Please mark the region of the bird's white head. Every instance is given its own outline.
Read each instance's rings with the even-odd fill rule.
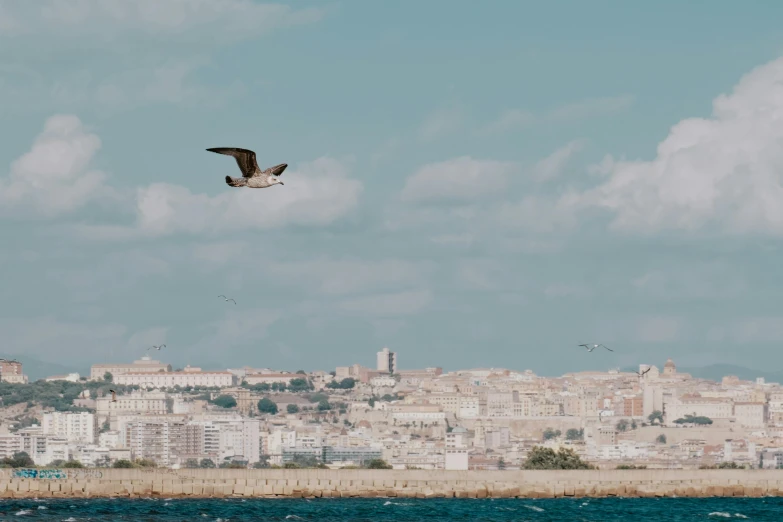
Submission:
[[[280,178],[276,177],[272,177],[273,184],[277,184],[284,185],[283,181]]]

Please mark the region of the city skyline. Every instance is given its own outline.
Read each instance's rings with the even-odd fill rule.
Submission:
[[[710,9],[668,1],[651,6],[572,2],[531,6],[509,1],[480,11],[473,2],[434,1],[418,7],[415,17],[401,4],[299,2],[289,5],[237,1],[168,3],[163,17],[151,19],[143,1],[117,11],[100,2],[42,2],[5,2],[0,9],[0,89],[3,147],[0,151],[0,231],[3,237],[0,325],[4,333],[3,357],[26,357],[81,372],[94,361],[132,360],[150,346],[165,343],[167,362],[218,369],[242,365],[311,370],[358,362],[374,368],[372,353],[386,346],[402,355],[405,368],[504,366],[553,376],[586,368],[626,367],[671,357],[686,369],[716,364],[783,369],[783,318],[778,311],[783,282],[776,270],[783,226],[775,197],[781,193],[783,118],[783,38],[776,22],[783,17],[783,5],[711,4]],[[223,146],[250,147],[263,165],[289,164],[283,188],[232,192],[224,181],[237,167],[205,149]],[[605,342],[615,353],[579,353],[576,344]]]

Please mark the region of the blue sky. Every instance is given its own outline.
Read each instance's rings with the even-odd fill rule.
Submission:
[[[674,360],[683,367],[729,362],[759,369],[783,369],[780,258],[783,205],[783,4],[717,1],[637,3],[615,1],[491,2],[444,1],[410,2],[353,1],[264,4],[247,0],[0,1],[0,231],[2,235],[0,308],[5,351],[83,369],[90,363],[131,360],[152,344],[167,343],[165,359],[173,364],[327,369],[356,362],[371,365],[383,345],[397,351],[403,369],[428,366],[530,368],[542,375]],[[285,186],[261,190],[230,189],[222,178],[239,175],[233,160],[204,151],[218,145],[252,148],[263,168],[286,161]],[[574,345],[601,341],[617,351],[583,354]],[[217,298],[218,293],[236,298],[236,307]]]

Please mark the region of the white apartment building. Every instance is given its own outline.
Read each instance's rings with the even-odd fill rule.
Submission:
[[[90,376],[90,380],[104,380],[105,373],[110,373],[114,379],[119,375],[130,373],[146,373],[171,372],[171,365],[152,359],[148,356],[145,356],[129,364],[117,363],[119,364],[96,364],[91,367]]]
[[[157,421],[142,419],[127,423],[125,430],[125,445],[130,448],[134,459],[150,459],[154,461],[160,466],[169,466],[175,462],[177,456],[181,450],[180,437],[183,426],[183,422],[173,421]]]
[[[97,422],[97,418],[95,414],[84,412],[51,412],[43,414],[42,428],[43,434],[47,436],[54,436],[64,438],[70,442],[78,442],[86,444],[94,444],[98,430]]]
[[[140,373],[134,372],[121,374],[114,378],[114,383],[126,385],[136,385],[157,388],[172,388],[176,386],[184,387],[188,386],[197,387],[229,387],[235,384],[235,377],[232,373],[225,371],[203,371],[199,368],[187,366],[183,371],[179,372]]]
[[[397,383],[393,376],[377,376],[370,379],[369,383],[371,387],[378,388],[393,388]]]
[[[376,364],[377,371],[392,374],[398,372],[397,359],[397,353],[389,351],[388,347],[384,347],[381,351],[377,352],[377,366]]]
[[[292,379],[305,378],[307,377],[300,374],[282,373],[258,373],[256,374],[247,374],[244,378],[245,382],[249,385],[267,384],[280,383],[288,385]]]
[[[5,458],[12,458],[15,453],[22,450],[22,441],[21,436],[17,434],[6,433],[4,434],[0,434],[0,459]]]
[[[135,390],[130,393],[116,396],[117,401],[113,403],[111,395],[107,395],[96,399],[96,413],[99,418],[103,419],[111,415],[130,413],[161,414],[168,414],[168,407],[167,402],[168,396],[166,392],[160,391]]]

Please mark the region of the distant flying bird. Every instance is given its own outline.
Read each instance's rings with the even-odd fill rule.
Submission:
[[[236,301],[232,298],[227,298],[227,297],[223,295],[219,295],[218,297],[223,297],[226,302],[231,301],[236,305]]]
[[[634,374],[635,373],[641,377],[643,376],[650,371],[651,367],[648,367],[648,368],[640,373],[640,372],[634,370]]]
[[[148,351],[153,348],[159,351],[164,347],[166,347],[166,344],[161,344],[163,345],[154,345],[147,349],[147,351]]]
[[[112,401],[110,402],[117,402],[116,395],[116,394],[115,390],[110,389],[109,391],[112,395]]]
[[[233,178],[229,176],[225,177],[226,182],[229,186],[236,187],[259,188],[266,188],[278,184],[285,185],[279,178],[287,167],[285,163],[277,165],[261,171],[257,163],[255,153],[249,149],[220,147],[218,148],[211,148],[205,150],[234,157],[243,176],[242,178]]]
[[[609,348],[602,344],[581,344],[577,346],[586,348],[588,352],[592,352],[595,349],[599,347],[603,347],[607,350],[613,352],[613,350],[609,349]]]

